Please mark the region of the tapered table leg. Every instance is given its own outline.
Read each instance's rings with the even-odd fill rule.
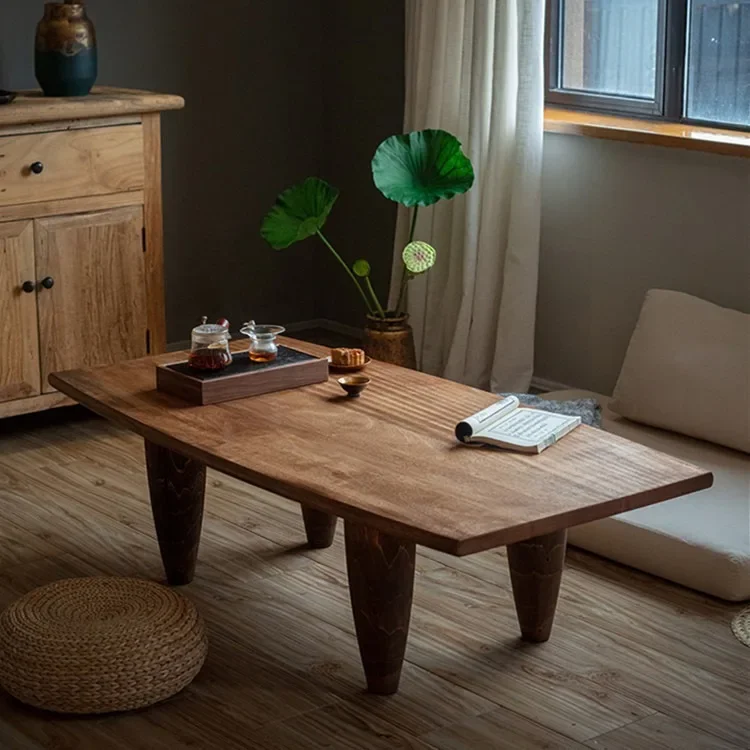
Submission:
[[[395,693],[398,688],[409,628],[415,567],[415,544],[397,539],[376,530],[346,521],[345,527],[346,554],[350,593],[355,626],[368,689],[372,693],[387,695]]]
[[[302,509],[303,519],[309,546],[314,549],[323,549],[331,546],[334,539],[337,521],[337,517],[318,510],[303,506]]]
[[[567,531],[563,530],[510,545],[507,549],[513,591],[517,615],[523,639],[534,642],[545,642],[550,638],[564,565],[567,536]]]
[[[146,460],[152,510],[162,559],[169,585],[186,585],[193,579],[197,557],[202,524],[206,473],[206,465],[145,440]]]

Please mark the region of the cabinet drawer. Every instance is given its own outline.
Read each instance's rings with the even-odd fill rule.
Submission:
[[[0,205],[13,205],[69,198],[109,194],[141,189],[144,184],[144,153],[142,125],[125,125],[123,126],[0,137]]]

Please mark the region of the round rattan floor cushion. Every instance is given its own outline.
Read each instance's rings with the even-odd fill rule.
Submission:
[[[0,617],[0,685],[19,701],[39,708],[66,713],[104,713],[145,707],[174,695],[189,684],[201,668],[207,652],[207,643],[202,619],[192,603],[172,590],[152,582],[126,578],[94,577],[59,581],[31,592],[12,604]]]
[[[740,642],[750,647],[750,608],[746,608],[733,619],[732,626],[733,632]]]

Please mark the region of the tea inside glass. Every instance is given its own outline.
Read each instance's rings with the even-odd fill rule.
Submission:
[[[259,325],[251,321],[241,329],[241,333],[249,337],[250,341],[249,352],[250,359],[255,362],[269,362],[275,360],[278,355],[278,346],[276,342],[276,337],[285,331],[284,327],[273,325]]]

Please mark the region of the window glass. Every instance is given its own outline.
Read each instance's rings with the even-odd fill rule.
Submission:
[[[729,124],[750,126],[750,0],[692,0],[689,4],[689,18],[686,99],[686,114],[689,118]]]
[[[659,0],[560,0],[560,51],[559,56],[561,87],[568,90],[651,100],[656,99],[657,83],[657,51],[659,47]]]

